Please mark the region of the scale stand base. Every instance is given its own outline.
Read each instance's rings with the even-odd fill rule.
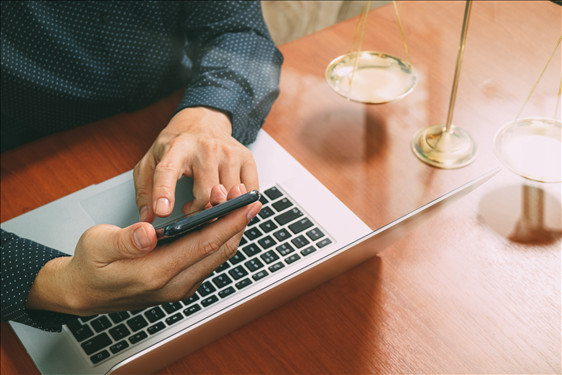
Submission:
[[[448,169],[453,169],[463,167],[473,162],[476,157],[476,147],[475,143],[469,134],[462,129],[452,125],[447,132],[445,125],[433,125],[417,132],[412,140],[411,145],[412,150],[417,157],[425,163],[439,168]]]

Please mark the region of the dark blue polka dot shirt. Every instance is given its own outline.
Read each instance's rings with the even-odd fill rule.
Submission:
[[[259,1],[210,1],[188,2],[161,1],[45,1],[37,2],[1,1],[1,79],[2,151],[42,136],[100,119],[124,111],[133,111],[145,106],[182,87],[188,87],[178,108],[205,106],[218,109],[230,115],[233,125],[233,136],[243,143],[252,142],[278,94],[278,83],[282,56],[273,43],[263,19]]]
[[[149,104],[182,87],[186,88],[178,110],[188,107],[205,106],[223,111],[231,117],[234,137],[244,144],[252,142],[278,94],[278,86],[282,56],[273,43],[262,17],[259,1],[209,1],[187,2],[163,1],[43,1],[39,2],[1,1],[1,143],[3,151],[46,135],[84,124],[125,111],[133,111]],[[66,255],[1,230],[1,262],[2,320],[12,320],[47,330],[59,330],[68,315],[25,310],[25,303],[34,278],[44,264],[53,258]]]

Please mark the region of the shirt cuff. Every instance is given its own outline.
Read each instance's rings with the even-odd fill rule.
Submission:
[[[1,230],[1,255],[2,259],[1,282],[1,299],[2,303],[1,312],[2,321],[10,320],[47,331],[60,332],[63,324],[77,317],[71,315],[47,311],[31,310],[26,308],[27,299],[36,276],[43,266],[52,259],[69,255],[59,251],[20,237],[12,233]]]

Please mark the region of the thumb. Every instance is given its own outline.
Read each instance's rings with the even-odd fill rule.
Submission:
[[[97,253],[102,256],[107,263],[118,260],[136,258],[144,255],[148,253],[156,247],[157,241],[155,229],[150,223],[143,222],[139,222],[125,228],[121,228],[110,225],[100,225],[90,228],[90,236],[88,236],[91,240],[90,245],[102,251]]]
[[[144,255],[154,249],[157,244],[157,238],[155,229],[152,224],[144,222],[139,222],[121,230],[121,234],[123,243],[123,250],[124,255],[130,255],[131,258]],[[127,254],[127,250],[131,250],[129,254]]]

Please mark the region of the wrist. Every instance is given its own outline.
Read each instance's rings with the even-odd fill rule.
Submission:
[[[219,110],[207,107],[187,107],[177,112],[169,123],[169,129],[176,132],[195,131],[201,131],[210,132],[216,135],[228,136],[230,137],[232,133],[232,126],[229,116],[223,112]]]
[[[79,300],[77,294],[72,292],[72,282],[67,279],[67,270],[72,257],[61,257],[50,260],[43,266],[36,276],[29,293],[26,303],[26,308],[30,310],[41,310],[80,315]]]

